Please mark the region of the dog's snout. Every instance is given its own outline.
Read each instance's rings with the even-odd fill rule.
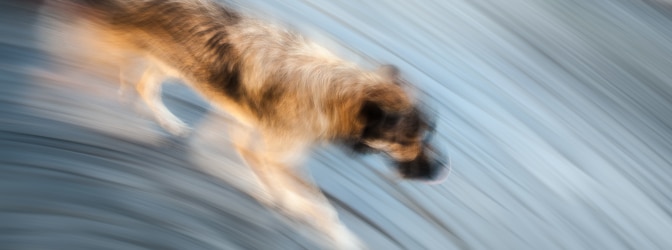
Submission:
[[[441,157],[432,150],[426,149],[417,157],[410,161],[397,163],[399,172],[402,177],[406,179],[424,181],[430,184],[437,184],[443,182],[447,177],[450,170],[450,166],[449,162]]]
[[[431,168],[432,168],[432,173],[430,177],[426,182],[428,184],[439,184],[446,180],[450,172],[450,164],[446,161],[439,161],[437,160]]]

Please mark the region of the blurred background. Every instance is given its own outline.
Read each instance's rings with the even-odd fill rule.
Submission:
[[[454,171],[445,183],[432,186],[398,180],[380,157],[354,157],[334,147],[319,148],[305,164],[338,211],[343,221],[373,249],[672,249],[672,3],[661,0],[515,0],[331,1],[327,0],[241,1],[228,2],[243,12],[291,27],[343,57],[371,69],[380,62],[396,64],[439,116],[437,138],[450,154]],[[195,129],[189,138],[175,138],[161,130],[135,95],[118,92],[118,77],[79,60],[46,53],[44,43],[60,46],[64,52],[82,49],[53,35],[53,30],[39,13],[40,1],[0,0],[0,249],[317,249],[309,232],[302,232],[237,189],[249,171],[243,166],[223,133],[231,118],[216,111],[186,87],[170,83],[163,91],[168,107]]]

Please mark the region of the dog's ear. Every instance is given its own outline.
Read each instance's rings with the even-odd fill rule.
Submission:
[[[393,82],[397,84],[399,84],[400,72],[398,68],[396,66],[388,64],[387,64],[380,66],[376,71],[377,73],[386,79]]]
[[[371,103],[376,104],[379,109],[386,113],[392,114],[395,113],[403,113],[410,110],[412,107],[412,102],[409,96],[400,85],[387,83],[385,84],[372,84],[367,87],[364,94],[364,103]]]

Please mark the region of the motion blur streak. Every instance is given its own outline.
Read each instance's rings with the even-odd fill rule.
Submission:
[[[662,0],[616,0],[400,1],[255,0],[236,4],[243,10],[288,24],[347,58],[371,67],[373,60],[397,64],[408,78],[429,96],[427,103],[439,113],[436,136],[450,152],[454,172],[444,184],[433,186],[396,180],[378,157],[353,158],[334,148],[321,150],[307,162],[318,184],[328,193],[347,225],[374,249],[672,249],[672,183],[672,3]],[[134,96],[118,95],[118,80],[83,67],[81,62],[47,55],[37,41],[48,27],[38,21],[37,1],[0,0],[0,249],[313,249],[309,232],[302,232],[236,189],[250,177],[221,132],[228,122],[226,115],[218,114],[187,89],[175,84],[164,91],[168,105],[196,131],[188,140],[171,137],[161,130]]]

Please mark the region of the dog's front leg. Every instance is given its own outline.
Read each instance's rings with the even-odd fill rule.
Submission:
[[[295,219],[312,227],[322,234],[324,234],[329,246],[338,249],[364,249],[365,247],[361,242],[340,220],[336,211],[331,205],[320,189],[311,183],[307,177],[302,174],[280,165],[277,165],[267,162],[267,171],[271,170],[265,173],[277,189],[274,190],[277,204],[284,213],[288,214],[291,218]]]
[[[287,155],[296,154],[298,149],[286,146],[279,150],[270,150],[259,152],[256,158],[260,160],[256,165],[250,165],[261,181],[271,193],[274,203],[280,210],[291,218],[311,227],[318,231],[324,238],[327,243],[327,248],[340,249],[365,249],[364,245],[339,219],[336,211],[330,204],[319,188],[314,185],[308,176],[294,168],[294,160],[287,160]]]
[[[244,192],[251,196],[261,203],[269,207],[274,207],[275,203],[274,198],[269,190],[269,186],[265,182],[260,179],[263,175],[259,173],[260,166],[262,165],[261,160],[255,151],[258,147],[257,143],[258,143],[256,130],[251,127],[240,124],[230,124],[229,131],[230,140],[239,155],[242,159],[244,164],[254,171],[254,180],[245,181],[237,185],[236,186]]]

